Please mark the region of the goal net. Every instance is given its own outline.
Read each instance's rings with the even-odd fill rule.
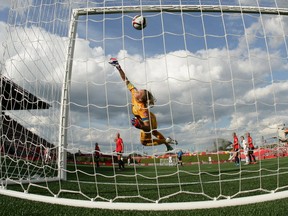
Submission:
[[[14,0],[0,8],[9,18],[0,22],[1,32],[5,33],[0,36],[1,102],[0,193],[32,200],[69,205],[96,208],[151,210],[188,209],[238,205],[288,197],[288,142],[287,113],[288,67],[287,54],[288,4],[281,0],[264,1],[196,0],[142,1],[116,0],[22,1]],[[131,95],[117,68],[108,63],[112,57],[117,59],[130,82],[139,90],[146,89],[157,99],[153,107],[149,106],[149,110],[155,114],[158,126],[156,130],[166,137],[157,145],[150,145],[140,139],[151,136],[155,142],[159,137],[154,137],[156,128],[145,132],[131,124],[135,105],[131,107]],[[132,18],[139,14],[146,18],[147,26],[140,31],[132,27]],[[117,153],[115,137],[118,132],[125,146],[122,154]],[[252,136],[254,148],[245,149],[242,140],[250,141],[248,133]],[[137,95],[137,103],[143,104],[144,97]],[[164,140],[169,137],[171,141],[171,150]],[[235,144],[234,132],[238,138],[239,146]],[[152,117],[145,122],[152,123]]]

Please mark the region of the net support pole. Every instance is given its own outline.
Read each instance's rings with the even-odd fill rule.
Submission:
[[[59,136],[58,157],[59,155],[58,162],[58,177],[63,180],[67,179],[66,173],[67,163],[67,132],[69,113],[69,98],[71,83],[73,60],[75,44],[75,40],[77,29],[78,13],[73,10],[71,16],[69,32],[69,38],[66,61],[65,71],[63,85],[62,89],[61,104],[60,123]]]

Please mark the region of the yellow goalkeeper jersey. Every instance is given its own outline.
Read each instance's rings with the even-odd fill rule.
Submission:
[[[133,113],[135,117],[139,118],[143,121],[148,121],[149,119],[149,111],[147,107],[146,107],[144,103],[140,102],[137,101],[135,97],[136,91],[137,93],[137,88],[131,83],[129,82],[127,85],[127,87],[130,91],[132,96],[131,100],[132,106],[132,113]]]

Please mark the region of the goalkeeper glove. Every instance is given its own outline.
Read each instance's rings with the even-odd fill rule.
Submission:
[[[120,67],[119,63],[117,59],[118,58],[110,58],[109,64],[111,64],[111,65],[116,67],[116,68]]]
[[[131,121],[132,125],[137,128],[140,129],[142,128],[142,125],[140,120],[135,117],[136,118],[132,118]]]

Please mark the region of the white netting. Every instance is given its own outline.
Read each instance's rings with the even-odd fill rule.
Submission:
[[[227,200],[231,204],[235,198],[274,193],[271,198],[281,197],[287,190],[287,129],[285,125],[287,121],[287,48],[288,6],[286,1],[219,1],[210,0],[186,1],[129,1],[71,1],[15,1],[11,2],[8,21],[1,23],[0,27],[7,30],[4,38],[0,37],[1,43],[2,118],[1,131],[1,193],[20,191],[29,199],[29,194],[45,194],[49,202],[68,203],[91,207],[102,207],[101,201],[116,203],[115,208],[120,208],[116,202],[156,203],[163,202],[188,202],[193,209],[192,202],[219,200]],[[110,57],[116,57],[129,79],[137,88],[150,90],[157,100],[151,111],[157,116],[158,128],[161,133],[178,140],[179,146],[173,145],[174,150],[167,154],[165,145],[153,146],[140,145],[140,131],[131,125],[131,96],[115,68],[108,63]],[[240,137],[250,131],[254,141],[257,164],[236,166],[228,160],[233,131]],[[118,131],[125,143],[123,158],[126,168],[119,171],[114,139]],[[142,31],[134,29],[131,24],[132,18],[138,14],[145,15],[148,26]],[[178,162],[178,150],[183,150],[183,167]],[[99,157],[94,151],[96,141],[100,147]],[[153,206],[142,205],[142,208],[161,208]]]

